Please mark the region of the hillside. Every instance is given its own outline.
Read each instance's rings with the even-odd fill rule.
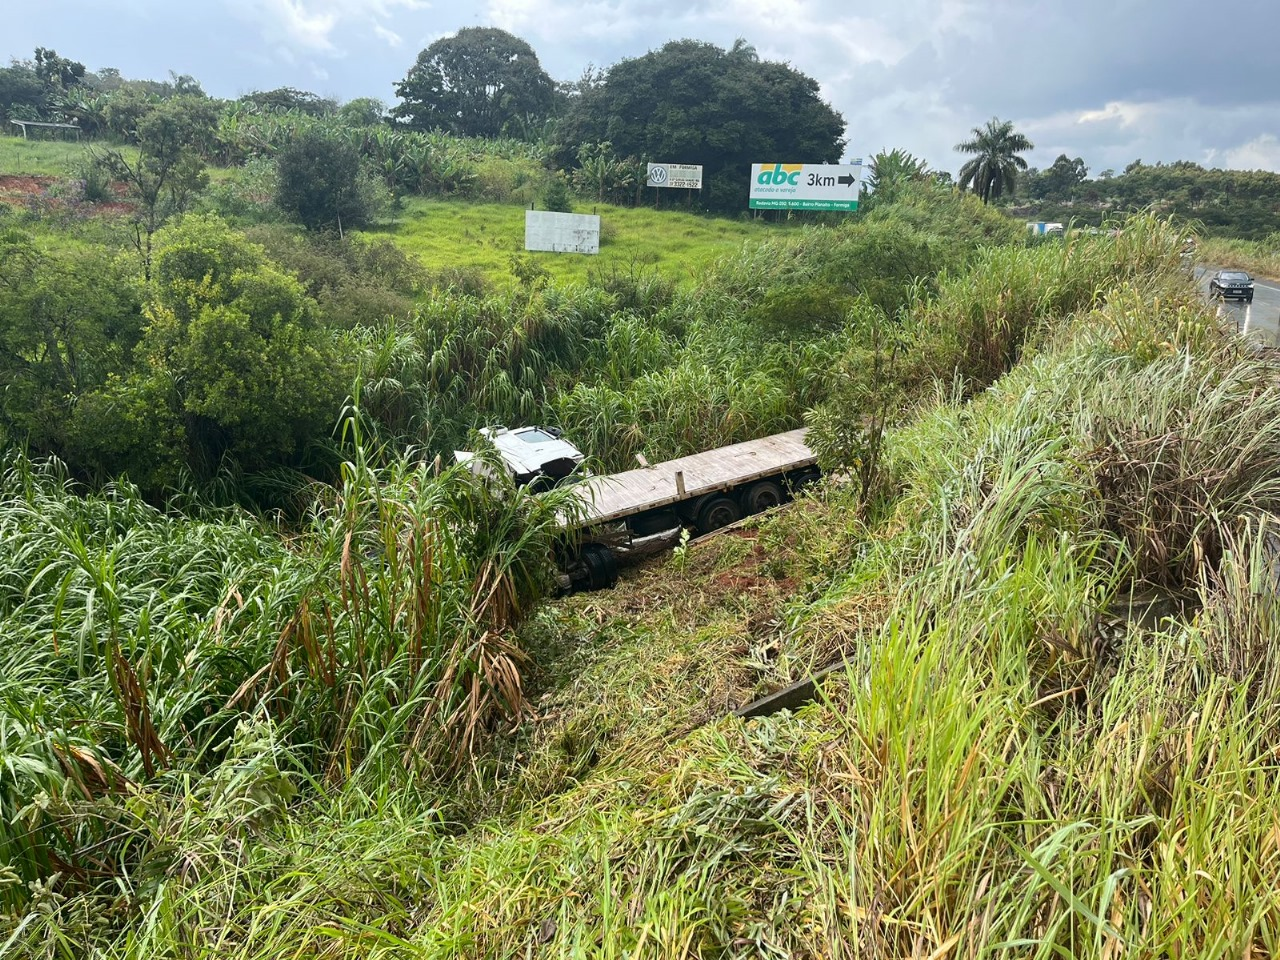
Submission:
[[[319,946],[318,921],[387,956],[507,956],[531,950],[551,955],[736,956],[992,955],[1017,942],[1031,955],[1268,953],[1277,908],[1272,889],[1274,746],[1276,612],[1267,588],[1277,493],[1275,374],[1221,339],[1186,284],[1141,273],[1055,329],[1035,357],[970,402],[929,401],[889,442],[890,498],[870,520],[858,520],[854,492],[844,485],[652,566],[609,594],[581,597],[543,612],[526,635],[530,649],[546,651],[536,722],[489,769],[474,802],[485,818],[459,837],[420,815],[315,811],[304,830],[323,849],[362,850],[361,836],[397,837],[350,863],[286,869],[305,888],[324,871],[326,894],[277,905],[290,919],[280,940]],[[841,656],[847,664],[810,708],[748,723],[727,716],[737,704]],[[231,908],[232,889],[201,886],[199,916]],[[282,842],[265,874],[279,876],[301,836]],[[1158,290],[1161,307],[1132,314]],[[251,942],[252,909],[238,923]]]
[[[1089,188],[1083,159],[1026,179],[1038,200],[1082,201],[1105,227],[1034,238],[999,205],[1031,141],[997,117],[962,144],[964,189],[900,148],[870,157],[859,210],[779,219],[746,214],[752,163],[845,155],[844,124],[809,78],[750,46],[680,41],[555,88],[519,37],[482,27],[433,42],[388,106],[368,97],[345,104],[291,87],[211,99],[192,76],[140,82],[41,49],[0,71],[0,116],[76,122],[86,145],[0,140],[0,958],[42,960],[230,960],[555,957],[750,958],[1270,957],[1280,954],[1277,531],[1280,514],[1280,384],[1271,352],[1225,328],[1254,308],[1214,309],[1197,293],[1187,251],[1207,231],[1204,253],[1274,264],[1279,177],[1138,164]],[[567,573],[610,584],[620,528],[579,528],[589,484],[531,484],[455,461],[498,424],[559,428],[600,475],[731,444],[804,428],[804,489],[753,482],[740,505],[780,507],[652,556],[598,594],[562,595]],[[598,257],[522,253],[528,206],[602,214]],[[430,60],[448,49],[485,63],[469,102],[448,104]],[[701,164],[699,194],[650,187],[647,157]],[[747,720],[737,708],[809,680],[812,696]],[[737,515],[739,503],[711,498],[691,512],[697,529]],[[851,196],[859,177],[812,171],[809,185]],[[692,518],[666,510],[635,519],[637,532]]]
[[[1274,951],[1275,676],[1274,521],[1280,506],[1280,395],[1273,369],[1221,330],[1180,267],[1181,229],[1141,219],[1123,233],[1054,246],[988,248],[914,306],[888,378],[859,384],[877,341],[856,341],[834,362],[846,380],[811,414],[811,437],[834,476],[793,505],[650,562],[610,591],[538,603],[533,572],[556,504],[527,498],[496,504],[452,473],[400,462],[379,469],[357,448],[339,491],[319,496],[311,524],[285,539],[242,513],[157,514],[124,487],[99,497],[71,497],[54,470],[12,462],[0,506],[8,554],[0,564],[0,602],[16,632],[6,645],[6,702],[19,703],[19,684],[50,691],[29,713],[3,713],[24,778],[0,800],[28,811],[28,832],[0,835],[17,869],[39,871],[27,897],[8,884],[7,946],[24,956],[366,957],[1003,955],[1011,943],[1033,956],[1236,955]],[[832,662],[843,663],[809,707],[749,722],[729,716],[735,707]],[[867,388],[897,409],[875,462],[866,461]],[[114,879],[56,878],[58,864],[92,864]],[[94,663],[105,657],[121,679],[120,714]],[[747,262],[717,275],[723,291],[753,275]],[[69,725],[88,705],[124,721]],[[970,376],[950,385],[927,372],[957,364]],[[455,616],[460,604],[482,628],[472,633]]]
[[[783,234],[813,224],[812,216],[784,220],[775,215],[736,218],[714,217],[687,212],[575,201],[574,211],[601,215],[601,250],[599,256],[570,256],[524,251],[524,212],[531,204],[517,195],[500,202],[460,198],[411,196],[387,208],[366,236],[389,238],[436,276],[509,287],[541,277],[558,281],[585,281],[592,272],[604,278],[655,273],[676,284],[687,284],[717,260],[737,252],[745,241]],[[74,182],[83,175],[89,143],[32,141],[0,135],[0,201],[18,209],[36,201],[64,207],[78,192]],[[215,190],[201,208],[225,214],[246,215],[258,188],[253,173],[240,166],[211,168],[209,174]],[[116,218],[131,211],[126,203],[84,205],[83,213]],[[254,219],[280,222],[285,218],[262,211],[259,196]]]
[[[599,256],[578,256],[524,251],[524,207],[502,204],[413,199],[385,225],[372,232],[389,237],[434,272],[473,271],[494,284],[514,283],[513,257],[525,263],[515,268],[533,276],[542,274],[557,281],[585,281],[590,273],[630,276],[652,271],[676,283],[689,284],[717,260],[737,252],[745,241],[777,235],[802,228],[804,221],[779,222],[775,219],[732,219],[672,211],[577,202],[573,211],[601,216],[601,244]]]

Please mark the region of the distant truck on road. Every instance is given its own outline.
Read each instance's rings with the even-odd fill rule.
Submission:
[[[1065,228],[1063,224],[1059,222],[1032,222],[1026,222],[1027,230],[1033,235],[1043,235],[1060,234],[1064,233]]]
[[[816,456],[806,444],[804,428],[731,445],[619,473],[584,477],[574,486],[583,507],[581,520],[576,521],[577,547],[560,561],[563,588],[572,589],[600,589],[615,584],[620,562],[645,556],[674,542],[686,526],[702,535],[787,501],[800,488],[820,477]],[[518,484],[549,486],[571,477],[585,457],[553,428],[531,427],[511,429],[498,427],[481,430],[492,442]],[[456,457],[464,463],[475,455],[459,450]]]

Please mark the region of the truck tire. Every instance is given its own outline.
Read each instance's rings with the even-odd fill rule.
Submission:
[[[759,513],[777,506],[784,502],[785,496],[781,486],[777,482],[770,480],[761,480],[750,485],[743,492],[740,499],[743,515],[750,515]]]
[[[800,492],[803,488],[817,481],[821,476],[820,472],[815,466],[794,471],[787,475],[785,483],[788,495],[793,496]]]
[[[587,572],[586,586],[588,590],[594,590],[610,588],[616,584],[618,576],[617,558],[609,547],[598,543],[588,543],[583,545],[580,551],[580,559]]]
[[[712,495],[699,505],[696,514],[696,525],[699,532],[705,534],[733,523],[742,518],[742,512],[737,502],[728,496],[720,495]]]

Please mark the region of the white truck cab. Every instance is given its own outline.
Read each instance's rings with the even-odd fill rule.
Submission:
[[[517,484],[523,486],[550,487],[571,476],[578,470],[584,459],[584,454],[572,444],[562,438],[561,431],[554,427],[531,426],[508,429],[502,426],[482,427],[478,432],[492,443]],[[481,463],[472,451],[454,451],[458,463],[472,464],[472,469],[479,470]]]

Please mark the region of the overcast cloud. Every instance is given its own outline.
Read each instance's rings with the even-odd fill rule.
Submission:
[[[741,36],[765,59],[786,61],[815,79],[848,124],[848,158],[900,147],[926,159],[932,167],[956,171],[962,160],[952,146],[990,116],[1010,119],[1037,144],[1030,163],[1044,168],[1060,153],[1083,157],[1092,174],[1133,161],[1191,160],[1212,166],[1280,171],[1280,89],[1270,43],[1280,34],[1280,3],[1275,0],[1141,0],[864,0],[692,0],[658,5],[648,0],[84,0],[0,0],[4,56],[27,58],[38,44],[96,68],[114,65],[127,77],[164,79],[170,71],[191,74],[213,95],[231,97],[257,89],[293,86],[346,100],[369,95],[394,105],[393,83],[405,76],[420,48],[465,26],[499,26],[531,42],[547,71],[557,80],[575,80],[587,65],[605,66],[687,36],[727,47]]]

